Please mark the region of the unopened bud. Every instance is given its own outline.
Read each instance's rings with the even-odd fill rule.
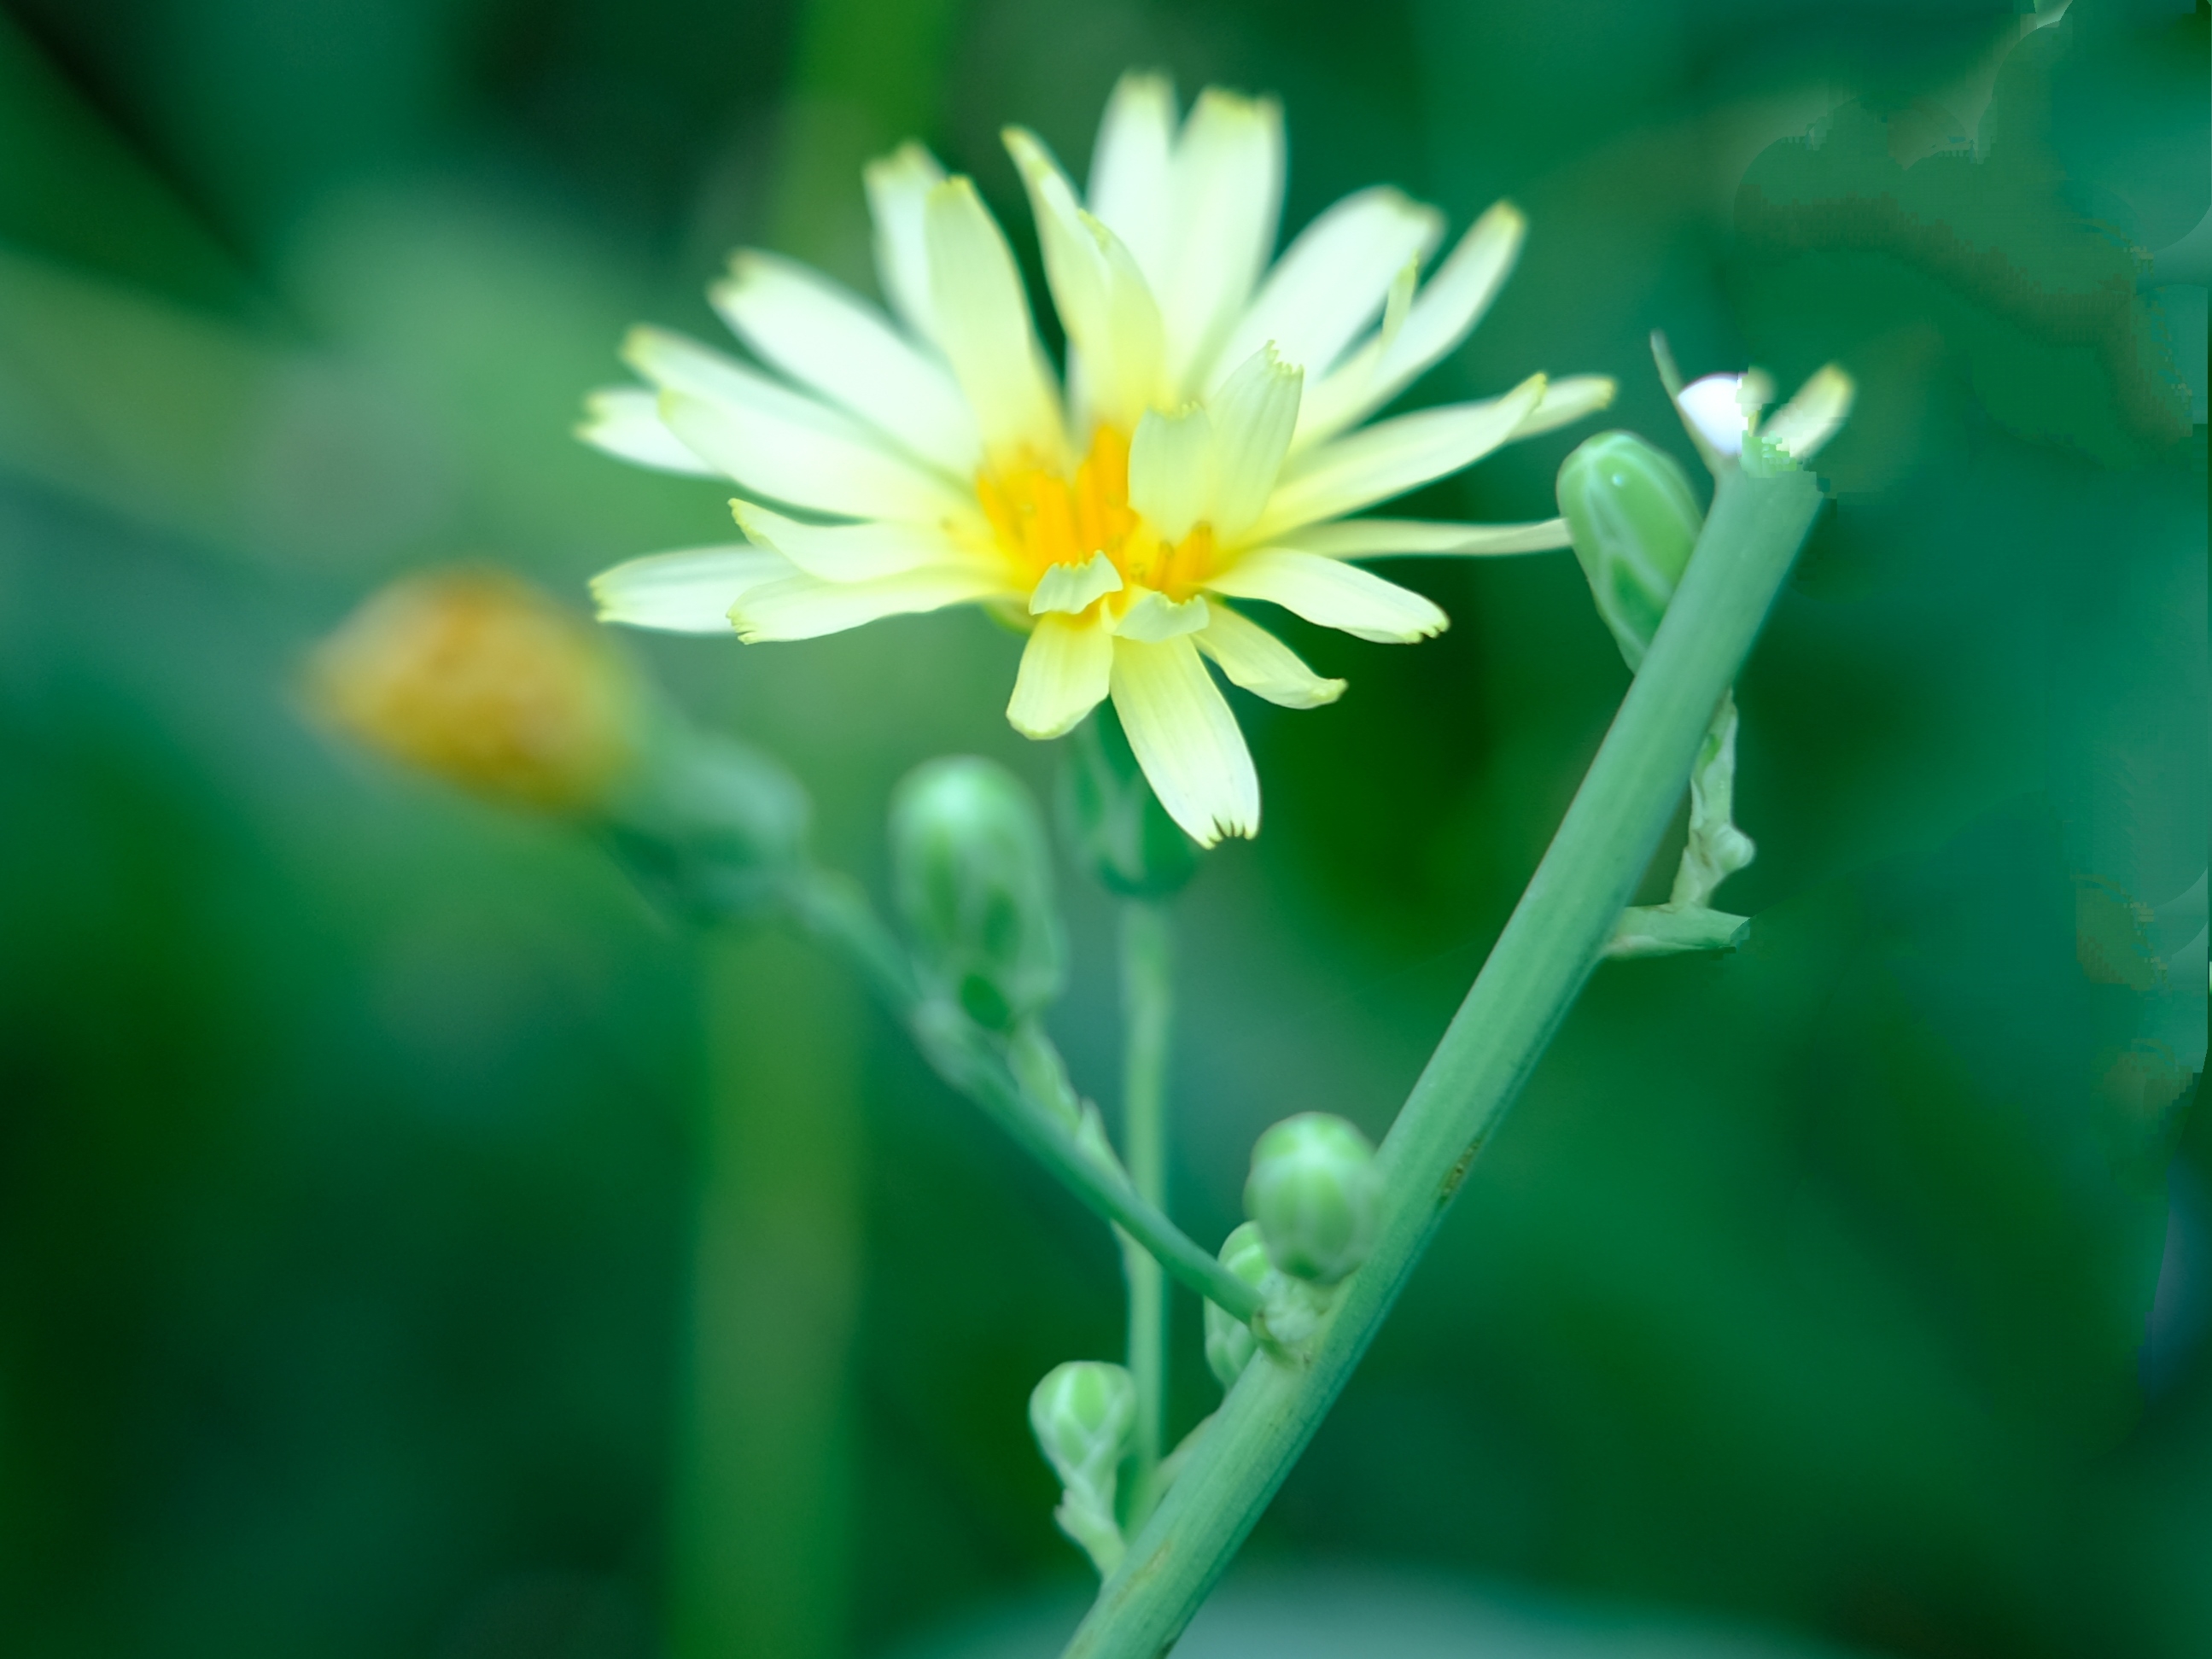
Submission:
[[[1704,520],[1686,472],[1673,459],[1629,431],[1613,431],[1591,437],[1569,455],[1558,475],[1557,494],[1576,551],[1600,612],[1632,668],[1639,666],[1686,566]]]
[[[1041,1450],[1069,1494],[1106,1495],[1109,1504],[1117,1468],[1131,1448],[1136,1411],[1135,1387],[1128,1370],[1119,1365],[1105,1362],[1074,1361],[1056,1365],[1032,1390],[1029,1418]]]
[[[1205,1352],[1208,1365],[1224,1390],[1233,1386],[1248,1365],[1258,1343],[1251,1326],[1209,1300],[1204,1306]],[[1257,1224],[1247,1221],[1232,1231],[1219,1252],[1219,1260],[1232,1273],[1256,1288],[1261,1285],[1270,1272],[1270,1265]]]
[[[640,767],[606,811],[613,842],[638,880],[669,902],[706,916],[724,917],[767,908],[777,901],[804,862],[811,803],[798,781],[775,759],[731,738],[691,731],[670,720],[655,726]]]
[[[1745,374],[1717,374],[1705,375],[1683,387],[1674,400],[1686,423],[1717,454],[1730,459],[1740,455],[1757,423],[1759,412],[1771,396],[1771,386],[1765,375],[1755,371]]]
[[[1026,788],[1004,767],[978,757],[951,757],[928,762],[907,777],[895,796],[890,824],[895,896],[923,965],[975,1019],[1003,1030],[1040,1011],[1057,996],[1064,981],[1066,943],[1054,899],[1048,842],[1038,812]]]
[[[392,758],[501,801],[550,811],[587,811],[605,803],[635,757],[638,705],[633,685],[599,635],[514,577],[495,571],[451,570],[404,579],[370,598],[316,650],[309,665],[309,690],[319,707],[344,732]]]
[[[1161,806],[1139,766],[1121,724],[1110,707],[1103,706],[1079,728],[1065,746],[1058,801],[1063,827],[1076,861],[1109,890],[1125,896],[1159,898],[1180,890],[1196,872],[1199,848]]]
[[[1257,1225],[1270,1263],[1286,1275],[1322,1285],[1334,1285],[1358,1269],[1372,1247],[1382,1195],[1371,1146],[1353,1125],[1330,1114],[1306,1113],[1285,1120],[1265,1132],[1255,1144],[1244,1196],[1246,1212]]]

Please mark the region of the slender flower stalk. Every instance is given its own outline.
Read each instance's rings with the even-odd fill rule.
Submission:
[[[1172,943],[1170,920],[1164,902],[1131,897],[1121,902],[1121,923],[1125,1039],[1123,1071],[1124,1153],[1132,1184],[1139,1194],[1164,1212],[1167,1212],[1168,1076],[1172,1010]],[[1137,1393],[1130,1524],[1140,1525],[1158,1495],[1154,1477],[1164,1443],[1165,1398],[1170,1330],[1166,1285],[1159,1261],[1124,1237],[1124,1255],[1127,1291],[1127,1358]]]
[[[1812,476],[1753,453],[1720,475],[1717,498],[1687,570],[1615,720],[1526,893],[1380,1150],[1382,1200],[1374,1251],[1327,1310],[1304,1352],[1288,1362],[1262,1350],[1252,1357],[1153,1516],[1135,1537],[1068,1647],[1064,1659],[1154,1659],[1171,1646],[1322,1421],[1427,1247],[1479,1150],[1523,1085],[1600,955],[1678,799],[1717,701],[1734,679],[1822,499]]]
[[[925,997],[899,949],[850,880],[820,871],[796,876],[786,888],[787,902],[799,923],[858,969],[889,1010],[905,1024],[939,1076],[970,1099],[1093,1212],[1121,1229],[1159,1261],[1167,1274],[1243,1320],[1260,1311],[1259,1294],[1175,1226],[1157,1204],[1140,1195],[1119,1164],[1101,1160],[1053,1106],[1026,1088],[988,1035],[953,1004]]]
[[[712,298],[758,367],[655,328],[635,331],[624,356],[650,386],[599,392],[583,435],[640,464],[733,479],[744,544],[653,556],[609,570],[593,586],[605,620],[757,641],[805,640],[891,616],[976,602],[1028,634],[1007,718],[1033,739],[1060,737],[1109,697],[1161,804],[1201,845],[1258,830],[1260,786],[1237,723],[1209,671],[1281,707],[1316,708],[1343,692],[1239,608],[1257,600],[1370,641],[1413,642],[1447,626],[1441,609],[1354,562],[1393,555],[1499,554],[1565,546],[1559,520],[1488,526],[1355,516],[1468,465],[1505,443],[1583,416],[1611,400],[1609,379],[1530,377],[1498,398],[1369,420],[1465,338],[1511,271],[1525,232],[1521,213],[1502,202],[1479,218],[1425,283],[1419,276],[1443,228],[1437,212],[1383,186],[1355,192],[1321,215],[1272,264],[1285,167],[1279,106],[1209,88],[1181,121],[1164,78],[1134,73],[1122,79],[1106,111],[1085,195],[1032,134],[1005,134],[1034,210],[1050,294],[1070,344],[1063,381],[1042,352],[1012,252],[974,186],[911,143],[866,169],[879,278],[893,316],[774,254],[740,252]]]

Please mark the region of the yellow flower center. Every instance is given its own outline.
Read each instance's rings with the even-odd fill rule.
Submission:
[[[1215,548],[1212,527],[1202,522],[1170,546],[1127,503],[1128,437],[1115,427],[1101,423],[1072,479],[1053,469],[1030,466],[978,475],[975,490],[1000,548],[1024,581],[1032,586],[1055,565],[1081,565],[1102,552],[1112,562],[1126,585],[1116,608],[1126,605],[1134,587],[1155,588],[1177,602],[1188,599],[1212,570]]]

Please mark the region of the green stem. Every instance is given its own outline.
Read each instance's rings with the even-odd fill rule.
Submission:
[[[1670,817],[1722,692],[1734,681],[1820,505],[1817,481],[1800,471],[1761,477],[1730,469],[1723,477],[1698,545],[1649,653],[1538,871],[1379,1152],[1387,1200],[1375,1252],[1347,1284],[1303,1364],[1256,1356],[1066,1650],[1066,1659],[1156,1659],[1173,1644],[1317,1428],[1419,1261],[1480,1146],[1525,1082],[1593,966]]]
[[[1121,906],[1122,1007],[1125,1032],[1123,1154],[1132,1182],[1140,1197],[1166,1212],[1166,1081],[1171,1021],[1171,927],[1164,903],[1128,898]],[[1125,1237],[1124,1254],[1128,1293],[1127,1364],[1135,1384],[1137,1404],[1129,1521],[1132,1528],[1143,1523],[1157,1498],[1156,1474],[1164,1438],[1165,1389],[1170,1336],[1166,1290],[1159,1262]]]
[[[906,1026],[933,1066],[948,1083],[969,1097],[1084,1203],[1136,1240],[1172,1277],[1241,1319],[1250,1319],[1261,1309],[1259,1293],[1175,1226],[1156,1202],[1146,1198],[1119,1167],[1085,1151],[1063,1115],[1023,1089],[994,1040],[955,1006],[925,994],[897,941],[878,919],[854,883],[831,872],[811,869],[792,878],[786,896],[799,925],[845,957],[861,974],[890,1011]]]
[[[755,1653],[830,1659],[847,1650],[853,1536],[850,1449],[851,1355],[861,1273],[861,1115],[854,1036],[859,1011],[854,990],[835,965],[787,936],[754,931],[736,938],[711,934],[703,948],[710,1064],[694,1262],[690,1339],[678,1462],[670,1649],[676,1659]]]

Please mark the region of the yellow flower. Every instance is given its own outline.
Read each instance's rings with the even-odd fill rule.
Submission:
[[[308,689],[319,708],[348,733],[392,758],[507,804],[557,811],[585,811],[602,804],[634,758],[637,710],[635,690],[602,639],[522,582],[497,572],[460,568],[406,578],[374,595],[318,647],[309,665]]]
[[[1498,553],[1565,546],[1561,522],[1480,526],[1348,516],[1464,467],[1506,441],[1577,418],[1610,401],[1609,380],[1530,378],[1503,396],[1360,424],[1464,338],[1511,270],[1524,232],[1519,211],[1501,203],[1477,221],[1425,284],[1416,275],[1442,235],[1441,215],[1388,187],[1357,191],[1318,216],[1270,266],[1284,178],[1284,138],[1277,105],[1208,89],[1180,124],[1164,78],[1131,74],[1112,95],[1096,148],[1086,204],[1039,141],[1018,129],[1005,135],[1035,210],[1050,292],[1070,343],[1065,391],[1040,348],[1012,252],[973,186],[910,144],[866,169],[880,277],[896,320],[803,268],[766,253],[740,252],[713,301],[767,373],[658,329],[634,331],[625,357],[653,386],[598,393],[584,434],[610,452],[652,466],[727,476],[748,493],[732,505],[750,544],[657,555],[609,570],[593,586],[606,621],[765,641],[814,637],[892,615],[981,601],[1030,630],[1007,715],[1032,738],[1061,736],[1109,696],[1148,780],[1174,819],[1202,844],[1258,829],[1259,785],[1242,734],[1204,659],[1234,684],[1286,708],[1314,708],[1342,693],[1231,602],[1260,600],[1370,641],[1410,641],[1439,632],[1448,619],[1433,603],[1348,561],[1385,555]]]

